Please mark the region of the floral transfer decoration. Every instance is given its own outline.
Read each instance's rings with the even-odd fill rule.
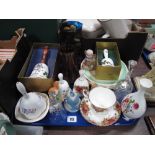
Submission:
[[[135,99],[132,98],[132,96],[127,96],[122,102],[122,112],[126,113],[130,112],[134,113],[134,111],[139,109],[139,105],[136,101],[135,103]]]

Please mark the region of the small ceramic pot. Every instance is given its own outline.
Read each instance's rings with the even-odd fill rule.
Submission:
[[[83,91],[84,99],[89,101],[89,103],[90,101],[92,105],[95,110],[95,111],[100,112],[104,111],[104,110],[109,108],[113,106],[116,102],[116,97],[113,91],[107,88],[100,87],[96,87],[92,89],[89,94],[85,91]]]

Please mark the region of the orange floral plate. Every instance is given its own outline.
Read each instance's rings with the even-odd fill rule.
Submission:
[[[81,102],[80,107],[80,111],[85,120],[94,125],[99,126],[109,126],[115,123],[120,118],[121,112],[121,107],[119,103],[117,103],[113,106],[107,109],[106,109],[102,112],[96,112],[94,108],[93,108],[91,104],[88,100],[84,100],[84,98]]]

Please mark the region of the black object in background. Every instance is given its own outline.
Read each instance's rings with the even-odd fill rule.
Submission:
[[[15,106],[16,105],[20,95],[22,95],[17,91],[16,87],[17,77],[27,57],[30,50],[31,45],[28,41],[27,38],[22,37],[22,38],[19,42],[17,46],[17,51],[14,57],[11,62],[7,61],[0,72],[0,105],[5,112],[10,118],[12,120],[13,118]]]
[[[127,65],[129,59],[130,60],[135,60],[137,61],[142,53],[144,45],[146,41],[147,37],[148,34],[145,32],[130,32],[125,39],[114,39],[110,38],[104,39],[100,38],[94,39],[89,39],[83,38],[82,43],[83,50],[90,49],[94,50],[95,52],[96,47],[96,43],[97,41],[110,42],[115,42],[117,43],[121,58]]]

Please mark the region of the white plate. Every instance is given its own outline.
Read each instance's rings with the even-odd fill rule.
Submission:
[[[37,93],[42,96],[45,101],[46,105],[46,108],[45,109],[38,118],[32,119],[31,120],[24,117],[20,112],[19,105],[20,107],[20,103],[18,100],[18,102],[15,109],[15,115],[16,119],[22,122],[29,123],[37,122],[38,121],[43,119],[47,114],[49,110],[49,105],[50,105],[48,96],[47,95],[42,93]]]

